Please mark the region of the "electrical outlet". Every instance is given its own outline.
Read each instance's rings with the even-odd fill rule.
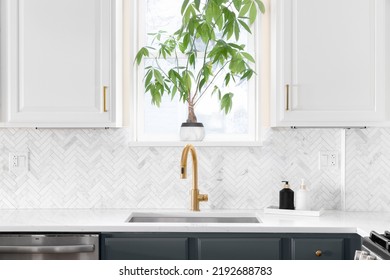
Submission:
[[[9,171],[11,172],[15,172],[19,173],[28,172],[29,170],[29,156],[28,152],[24,153],[9,153]]]
[[[18,166],[18,157],[15,155],[11,155],[10,153],[10,166],[14,167],[14,168]]]
[[[338,158],[336,153],[330,153],[329,156],[329,166],[334,167],[338,167]]]
[[[334,151],[320,151],[319,156],[319,169],[336,168],[338,168],[338,153]]]

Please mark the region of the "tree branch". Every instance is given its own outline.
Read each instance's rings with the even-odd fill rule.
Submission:
[[[195,106],[200,99],[205,93],[209,87],[213,84],[214,80],[218,77],[221,71],[225,68],[227,64],[231,62],[231,60],[230,60],[226,62],[219,70],[214,76],[213,78],[210,82],[206,87],[203,92],[202,92],[194,103]]]

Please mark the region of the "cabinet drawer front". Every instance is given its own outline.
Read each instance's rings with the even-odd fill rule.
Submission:
[[[105,253],[102,259],[113,260],[183,260],[188,259],[188,238],[105,238]]]
[[[213,260],[217,259],[222,260],[276,260],[281,259],[281,238],[199,238],[198,243],[198,258],[204,260]]]
[[[297,238],[292,240],[292,259],[299,260],[340,260],[344,259],[344,238],[330,239],[323,239],[319,238],[313,239],[303,239]]]

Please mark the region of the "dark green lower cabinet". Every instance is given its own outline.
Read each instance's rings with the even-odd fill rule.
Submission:
[[[361,237],[356,234],[328,234],[272,233],[102,233],[101,238],[101,259],[108,260],[183,260],[187,259],[212,260],[332,260],[353,259],[354,251],[361,248]]]
[[[315,238],[310,239],[304,238],[292,238],[292,259],[297,260],[342,260],[345,258],[344,255],[345,248],[344,247],[344,238],[323,239]]]
[[[281,243],[281,238],[239,238],[241,237],[223,238],[213,237],[215,238],[198,238],[198,259],[205,260],[278,260],[282,258]]]
[[[105,238],[104,242],[105,250],[105,259],[114,260],[152,260],[156,259],[161,260],[184,260],[188,259],[188,238],[128,238]]]
[[[291,240],[291,259],[296,260],[352,260],[356,250],[361,250],[361,244],[362,240],[360,236],[356,234],[345,235],[335,234],[322,235],[310,235],[294,237]]]

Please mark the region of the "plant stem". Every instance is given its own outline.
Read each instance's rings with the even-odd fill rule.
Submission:
[[[192,100],[193,102],[196,96],[197,96],[198,92],[200,92],[200,88],[199,88],[201,75],[202,72],[200,70],[199,72],[196,83],[196,90]],[[207,54],[206,56],[208,48],[210,42],[210,38],[207,42],[204,53],[205,53],[202,67],[201,69],[203,69],[206,64]]]
[[[193,98],[193,105],[195,106],[210,86],[221,71],[231,60],[230,60],[218,71],[212,80],[206,87],[203,91],[204,92],[200,94],[196,101],[194,101],[196,96],[197,96],[198,90],[196,92]],[[204,59],[203,63],[203,67],[204,67],[206,63],[208,44],[209,46],[210,39],[209,39],[206,45]],[[197,90],[200,83],[200,72],[198,76],[197,83],[196,82]],[[230,1],[226,8],[229,8],[233,3],[233,1]],[[204,13],[209,3],[211,1],[207,1],[206,8],[204,9]],[[221,13],[217,19],[216,22],[222,15]],[[216,24],[214,22],[213,26],[215,29]]]
[[[191,48],[190,52],[195,51],[196,55],[197,58],[197,51],[195,47],[196,35],[196,33],[193,37],[191,44]],[[205,13],[205,12],[207,9],[210,2],[210,0],[207,0],[206,5],[205,3],[205,7],[202,12],[201,17],[203,17]],[[189,58],[188,60],[187,58],[186,71],[188,71],[189,62]],[[195,70],[195,67],[194,68]]]
[[[174,84],[174,83],[169,76],[162,68],[159,64],[158,62],[158,58],[156,57],[154,57],[155,60],[158,68],[171,83]],[[180,87],[179,90],[183,91],[182,87],[181,89]],[[179,84],[180,86],[180,83]]]
[[[214,76],[210,83],[209,83],[203,91],[199,96],[195,102],[193,102],[194,106],[195,106],[200,99],[206,92],[208,88],[212,85],[215,79],[219,76],[220,72],[224,69],[227,64],[231,62],[231,60],[230,60],[226,62],[219,70]]]
[[[194,104],[192,102],[188,102],[188,116],[187,123],[197,123],[197,118],[195,114],[194,108]]]

